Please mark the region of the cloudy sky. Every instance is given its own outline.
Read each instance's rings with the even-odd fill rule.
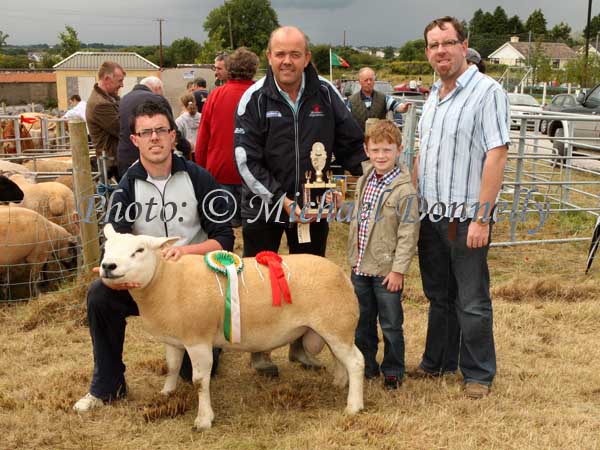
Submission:
[[[581,31],[586,24],[588,0],[445,0],[305,0],[272,0],[272,4],[278,15],[280,23],[300,26],[314,43],[341,45],[345,29],[347,45],[400,46],[406,41],[419,38],[425,25],[433,18],[448,14],[469,21],[477,8],[492,12],[501,3],[509,17],[516,14],[524,21],[535,8],[543,9],[549,28],[561,21],[567,22],[574,31]],[[0,31],[9,34],[8,44],[56,43],[58,35],[67,23],[75,28],[81,41],[86,43],[97,42],[116,44],[158,44],[158,18],[164,18],[163,41],[168,46],[173,40],[187,36],[201,43],[207,37],[202,25],[207,14],[212,9],[223,4],[223,0],[103,0],[93,1],[52,0],[31,0],[20,2],[6,2],[1,9]],[[600,13],[600,1],[596,0],[592,10],[592,17]]]

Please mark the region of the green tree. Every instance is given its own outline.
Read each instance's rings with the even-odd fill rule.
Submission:
[[[543,47],[543,41],[541,36],[535,43],[530,60],[530,64],[533,70],[533,80],[534,84],[543,81],[551,81],[553,77],[550,59],[544,54]]]
[[[39,67],[44,68],[51,68],[56,64],[61,61],[62,58],[58,55],[49,53],[44,53],[44,54],[40,63],[39,62]]]
[[[201,64],[213,64],[215,58],[218,53],[224,50],[223,46],[222,46],[220,41],[210,40],[206,40],[203,45],[200,46],[200,51],[194,63]]]
[[[214,45],[219,45],[223,48],[237,48],[241,46],[246,46],[258,54],[264,50],[271,32],[279,26],[277,15],[269,0],[227,0],[224,5],[210,11],[204,22],[204,28]]]
[[[469,23],[469,31],[473,34],[480,34],[486,32],[484,28],[484,13],[481,9],[477,9],[474,13],[472,18]]]
[[[547,31],[546,26],[547,26],[547,22],[541,9],[535,9],[528,18],[525,24],[526,31],[531,31],[535,37],[545,35]]]
[[[517,34],[521,34],[525,32],[525,28],[520,18],[516,15],[515,15],[509,19],[507,25],[507,32],[510,34],[516,35]]]
[[[81,49],[81,43],[78,38],[78,35],[75,29],[69,25],[65,25],[65,31],[58,34],[59,42],[60,53],[63,58],[65,58],[78,51]]]
[[[3,55],[0,54],[0,68],[13,69],[18,69],[29,68],[29,61],[27,56],[23,56]]]
[[[7,42],[6,42],[9,36],[9,35],[5,33],[0,30],[0,49],[4,46],[8,45],[7,44]]]
[[[330,45],[315,45],[311,47],[311,60],[315,65],[319,74],[326,75],[328,76],[329,72],[329,55]],[[342,52],[338,52],[337,49],[335,52],[340,54],[343,58]]]
[[[600,32],[600,14],[598,14],[591,19],[590,24],[590,38],[595,37],[598,32]],[[584,37],[587,30],[587,24],[584,30]]]
[[[424,39],[418,39],[416,40],[408,41],[401,47],[399,51],[399,55],[398,59],[402,61],[423,61],[427,59],[425,53],[425,43]]]
[[[383,49],[384,55],[384,59],[385,59],[389,60],[394,58],[394,51],[393,47],[389,46],[387,46]]]
[[[570,26],[564,22],[560,22],[560,23],[556,25],[551,29],[549,33],[552,40],[562,42],[567,42],[571,41],[570,36],[572,30]]]
[[[189,64],[193,63],[200,53],[201,47],[197,42],[190,38],[184,36],[184,38],[173,41],[170,47],[171,54],[174,64]]]
[[[493,27],[490,31],[498,35],[505,35],[509,33],[508,24],[509,20],[507,15],[505,11],[501,6],[497,6],[493,13],[493,19],[494,23]]]

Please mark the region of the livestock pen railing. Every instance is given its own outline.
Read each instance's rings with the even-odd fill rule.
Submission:
[[[0,227],[3,231],[0,241],[0,300],[7,300],[11,301],[31,297],[44,288],[52,289],[66,286],[65,282],[74,277],[80,272],[89,270],[98,263],[99,256],[97,223],[94,216],[83,222],[71,211],[67,211],[63,217],[57,217],[49,198],[43,200],[49,203],[38,203],[30,208],[37,213],[33,216],[25,214],[18,204],[0,205]],[[2,159],[19,162],[21,158],[34,159],[42,155],[45,162],[50,155],[55,159],[67,154],[72,160],[72,171],[48,172],[29,172],[25,174],[39,181],[53,179],[60,174],[71,174],[73,179],[75,208],[78,212],[89,198],[95,198],[96,189],[91,168],[91,153],[89,149],[85,122],[71,121],[69,125],[71,130],[70,144],[72,149],[68,152],[41,153],[5,155]],[[64,236],[66,228],[79,230],[68,239]],[[27,217],[30,223],[24,224],[20,220],[20,216]],[[52,214],[51,223],[47,220]],[[37,163],[42,164],[42,158]]]
[[[600,141],[598,137],[582,138],[573,132],[581,122],[592,122],[600,131],[600,119],[581,116],[553,114],[525,114],[515,110],[511,115],[517,129],[511,132],[511,142],[499,201],[503,206],[497,216],[498,222],[494,224],[491,258],[503,255],[498,265],[503,268],[502,259],[527,260],[527,252],[546,252],[553,267],[527,267],[526,270],[568,275],[582,272],[581,259],[585,260],[600,208]],[[98,262],[99,234],[97,222],[86,215],[87,220],[79,223],[82,229],[87,228],[86,235],[79,235],[80,255],[80,270],[89,270],[90,266]],[[419,118],[419,108],[412,108],[405,115],[403,134],[404,143],[403,162],[412,169],[414,157],[419,150],[419,139],[417,123]],[[108,202],[97,202],[90,206],[89,199],[97,193],[92,183],[78,189],[76,181],[76,196],[79,211],[95,210],[91,218],[103,217]],[[540,120],[551,120],[560,121],[563,132],[551,137],[537,132]],[[79,143],[72,142],[72,146],[84,149],[77,153],[89,164],[90,152],[83,135]],[[65,273],[60,271],[54,271],[59,279]],[[97,250],[84,250],[87,246]],[[510,265],[505,270],[513,270]]]
[[[33,149],[68,149],[70,146],[70,139],[68,131],[68,119],[52,117],[41,113],[24,113],[16,115],[0,115],[0,124],[2,124],[2,132],[0,135],[0,154],[3,148],[9,148],[8,153],[13,153],[20,154],[25,151]]]

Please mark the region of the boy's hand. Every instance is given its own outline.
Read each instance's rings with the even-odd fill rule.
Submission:
[[[334,204],[336,209],[340,208],[342,204],[342,196],[341,192],[337,191],[330,191],[328,190],[325,195],[325,203],[328,204],[332,204],[330,203],[335,202]]]
[[[388,291],[393,292],[397,292],[403,288],[403,274],[396,272],[391,272],[383,279],[382,285],[387,285]]]

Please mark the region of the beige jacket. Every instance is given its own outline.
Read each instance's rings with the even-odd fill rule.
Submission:
[[[400,165],[401,172],[386,188],[389,192],[384,192],[376,205],[370,208],[369,224],[365,251],[359,268],[360,272],[378,276],[386,276],[392,271],[405,274],[408,270],[411,261],[416,252],[419,230],[418,198],[415,189],[412,184],[410,174],[406,166]],[[361,203],[368,178],[374,170],[370,162],[366,160],[363,164],[363,176],[358,179],[348,241],[348,260],[351,267],[356,266],[358,257],[358,231]]]

